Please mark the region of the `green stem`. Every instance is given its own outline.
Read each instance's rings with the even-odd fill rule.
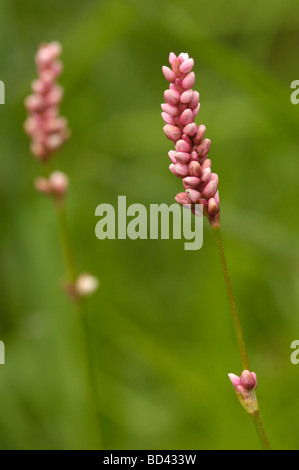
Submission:
[[[236,334],[239,349],[243,366],[243,370],[249,370],[250,372],[250,367],[244,339],[240,322],[237,310],[234,296],[230,280],[226,261],[221,238],[220,228],[214,228],[213,231],[217,244],[221,264],[228,296],[232,315]]]
[[[252,420],[260,440],[263,450],[271,450],[269,443],[264,430],[259,412],[257,410],[257,412],[251,415]]]
[[[241,325],[238,314],[235,300],[231,284],[226,261],[221,236],[220,227],[217,226],[213,228],[214,235],[217,245],[223,274],[230,305],[237,341],[242,363],[243,370],[251,370],[250,367],[243,334]],[[265,433],[260,416],[259,411],[257,411],[250,415],[252,419],[254,424],[260,441],[263,449],[270,450],[270,446]]]
[[[101,422],[98,404],[97,383],[93,358],[86,312],[84,310],[83,300],[75,296],[74,298],[81,323],[86,356],[86,363],[89,386],[89,392],[93,410],[97,416],[98,430],[98,440],[101,448],[102,443],[101,430]],[[78,275],[74,256],[71,243],[65,206],[64,199],[63,197],[56,197],[54,201],[58,220],[61,245],[66,268],[67,274],[67,282],[73,285]]]
[[[58,221],[60,237],[61,245],[67,273],[68,282],[72,283],[76,280],[77,276],[77,270],[71,244],[65,207],[64,200],[65,199],[56,197],[55,200],[55,205]]]

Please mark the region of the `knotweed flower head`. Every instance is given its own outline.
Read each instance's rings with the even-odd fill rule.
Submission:
[[[199,98],[199,93],[192,89],[195,82],[195,75],[193,71],[194,61],[188,54],[182,53],[177,57],[174,53],[170,53],[169,60],[171,68],[163,66],[162,70],[166,80],[170,82],[169,88],[164,93],[165,103],[162,104],[162,117],[165,122],[164,131],[168,139],[173,141],[175,145],[175,150],[170,150],[169,155],[172,163],[169,168],[173,174],[182,179],[185,192],[178,193],[175,200],[182,205],[189,204],[195,214],[195,204],[202,204],[204,212],[213,227],[219,227],[219,219],[220,215],[218,185],[218,175],[211,172],[211,160],[207,158],[211,143],[210,139],[204,138],[206,129],[204,125],[197,126],[194,120],[200,109]]]
[[[61,52],[61,45],[57,42],[52,42],[40,46],[35,58],[37,67],[38,78],[32,84],[32,94],[25,99],[25,106],[29,115],[24,125],[25,131],[31,138],[31,151],[38,159],[43,161],[48,160],[51,155],[60,148],[69,136],[70,132],[68,128],[67,120],[59,115],[59,106],[63,97],[63,89],[56,82],[62,70],[62,65],[59,59]]]
[[[244,409],[250,414],[255,414],[258,410],[258,404],[255,392],[257,385],[257,378],[255,373],[244,369],[240,377],[232,373],[228,374],[230,381],[231,381],[236,393],[239,400]]]

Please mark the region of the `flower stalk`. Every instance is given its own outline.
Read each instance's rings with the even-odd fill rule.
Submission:
[[[201,215],[196,209],[196,204],[201,204],[203,208],[203,213],[211,224],[216,242],[231,311],[238,347],[240,353],[243,370],[240,378],[233,374],[229,375],[240,403],[252,419],[263,449],[270,449],[261,421],[258,404],[255,391],[257,384],[255,372],[251,372],[243,334],[229,275],[221,238],[220,225],[220,207],[218,187],[218,175],[211,172],[211,160],[207,157],[212,142],[205,137],[206,126],[196,124],[195,120],[200,108],[198,92],[192,89],[195,83],[195,75],[193,71],[194,61],[188,54],[182,53],[177,56],[171,52],[169,56],[170,67],[163,66],[162,71],[166,80],[170,82],[169,89],[164,92],[165,103],[162,104],[162,117],[165,123],[163,130],[167,138],[173,142],[176,150],[170,150],[168,154],[172,162],[169,168],[174,175],[182,179],[185,191],[178,194],[175,198],[178,203],[192,210],[195,216]]]
[[[31,152],[43,165],[46,176],[36,178],[34,182],[35,187],[40,193],[50,196],[53,200],[58,222],[61,248],[65,264],[66,276],[64,288],[70,299],[75,303],[81,322],[83,339],[86,356],[86,363],[90,401],[93,410],[97,417],[98,441],[100,449],[102,445],[101,422],[99,412],[96,373],[91,347],[90,336],[87,316],[84,310],[84,298],[92,294],[98,288],[98,279],[88,273],[78,274],[73,251],[67,217],[65,200],[69,184],[69,177],[60,171],[50,171],[53,156],[70,136],[67,120],[59,115],[59,108],[64,91],[56,82],[62,70],[62,64],[59,59],[62,51],[61,45],[57,42],[43,43],[39,48],[35,58],[37,67],[38,78],[32,84],[32,94],[25,101],[25,106],[28,112],[28,117],[24,126],[25,131],[31,139]]]

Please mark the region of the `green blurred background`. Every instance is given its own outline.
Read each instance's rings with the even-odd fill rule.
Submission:
[[[225,1],[133,0],[73,1],[0,0],[0,78],[6,85],[6,104],[0,107],[1,156],[0,187],[1,204],[0,335],[6,346],[6,364],[0,367],[0,448],[5,449],[97,449],[96,425],[88,398],[82,334],[76,311],[61,290],[64,268],[59,246],[56,217],[50,200],[37,194],[31,182],[43,169],[29,153],[29,141],[22,130],[26,115],[23,102],[36,75],[33,57],[41,41],[60,40],[63,46],[64,72],[60,80],[66,91],[61,113],[68,117],[73,136],[54,161],[57,168],[70,174],[71,184],[68,200],[68,214],[78,266],[100,277],[100,289],[87,303],[90,326],[90,342],[97,364],[100,409],[104,449],[259,449],[254,428],[239,405],[226,374],[242,372],[225,289],[210,226],[205,220],[203,249],[195,252],[183,251],[183,240],[97,240],[94,233],[96,205],[105,202],[117,205],[117,195],[127,195],[127,203],[171,203],[182,185],[168,170],[170,142],[163,136],[160,104],[167,84],[161,72],[170,52],[187,52],[195,59],[196,87],[201,93],[201,109],[196,123],[205,123],[212,146],[213,169],[219,173],[224,246],[253,370],[258,374],[258,395],[265,428],[273,448],[299,449],[299,367],[290,363],[290,343],[299,338],[298,215],[298,129],[299,107],[290,104],[290,83],[298,77],[299,4],[296,0]]]

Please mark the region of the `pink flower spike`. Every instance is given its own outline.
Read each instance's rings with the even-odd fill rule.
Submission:
[[[171,82],[168,89],[164,93],[165,102],[162,106],[163,111],[162,116],[166,124],[163,129],[168,139],[175,143],[175,152],[169,153],[172,163],[169,168],[177,177],[181,178],[184,187],[193,205],[190,210],[196,215],[200,215],[194,209],[194,205],[198,202],[203,205],[203,211],[213,228],[219,227],[220,213],[219,205],[218,178],[217,174],[211,172],[211,160],[207,158],[211,143],[209,139],[204,138],[206,129],[204,125],[197,126],[194,119],[200,110],[199,93],[192,89],[195,82],[195,74],[192,70],[195,61],[186,53],[180,53],[177,57],[174,53],[170,53],[169,60],[172,70],[168,67],[163,67],[163,72],[167,80]],[[187,196],[178,196],[180,202]]]
[[[29,114],[24,127],[26,132],[31,139],[31,151],[39,160],[47,160],[56,151],[57,151],[70,136],[67,120],[59,116],[59,111],[58,107],[63,97],[63,88],[56,84],[56,79],[61,72],[62,68],[61,64],[58,60],[61,53],[61,45],[57,42],[50,43],[41,45],[36,55],[36,59],[38,78],[33,82],[32,86],[33,94],[28,97],[25,101],[25,106]]]

